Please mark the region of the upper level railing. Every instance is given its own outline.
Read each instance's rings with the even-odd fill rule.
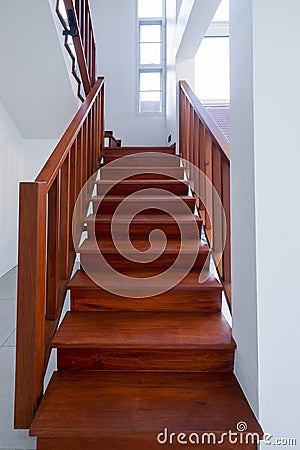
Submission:
[[[50,344],[58,323],[65,299],[67,282],[70,277],[75,259],[75,254],[72,236],[72,216],[75,203],[83,186],[96,170],[104,141],[104,79],[100,78],[96,82],[50,157],[34,182],[20,183],[19,222],[18,296],[17,313],[17,338],[15,408],[15,428],[29,428],[42,395],[44,376],[50,353]]]
[[[226,222],[218,220],[213,216],[220,213],[212,207],[213,215],[209,216],[207,209],[198,197],[197,201],[199,210],[203,219],[205,230],[210,246],[214,249],[214,239],[217,235],[226,236],[225,247],[221,259],[217,266],[218,273],[223,284],[230,309],[231,307],[231,256],[230,233],[230,147],[229,142],[226,137],[219,128],[191,89],[185,81],[179,81],[179,124],[180,152],[182,157],[193,164],[204,173],[217,192],[221,200],[225,214]],[[211,194],[210,189],[203,193],[201,198],[205,198],[205,205],[212,204],[212,198],[208,198]],[[223,229],[217,229],[212,226],[214,223]],[[189,174],[192,178],[193,173]]]
[[[85,95],[87,95],[94,84],[96,80],[96,46],[94,36],[90,9],[88,0],[57,0],[56,11],[61,22],[64,28],[64,33],[66,37],[65,45],[71,57],[73,61],[73,66],[72,70],[73,74],[77,80],[78,76],[76,68],[78,67]],[[72,38],[73,45],[69,45]],[[73,58],[77,58],[75,62]]]

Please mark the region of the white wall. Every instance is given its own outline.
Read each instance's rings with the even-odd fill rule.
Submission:
[[[1,102],[0,103],[0,227],[1,231],[0,248],[0,277],[17,264],[17,239],[18,217],[18,183],[22,180],[27,181],[33,180],[56,144],[56,140],[35,140],[23,139],[11,118]]]
[[[162,116],[150,117],[137,115],[136,72],[136,41],[137,37],[136,14],[136,0],[91,0],[90,2],[97,46],[98,58],[98,69],[99,75],[104,75],[106,92],[105,101],[106,120],[105,129],[113,130],[116,137],[122,139],[122,145],[166,145],[167,141],[166,126],[166,119]]]
[[[236,370],[240,381],[260,419],[265,432],[273,435],[273,443],[275,438],[297,438],[297,446],[285,446],[285,448],[300,448],[299,407],[300,336],[299,331],[300,297],[297,282],[299,278],[300,228],[299,194],[300,190],[299,112],[300,94],[299,84],[300,74],[300,37],[298,31],[299,1],[262,0],[232,0],[231,14],[232,68],[232,125],[231,140],[232,186],[233,317],[234,336],[238,345]],[[264,443],[261,448],[271,448]],[[258,368],[256,362],[256,352],[258,356]]]
[[[255,159],[256,232],[258,323],[259,361],[259,390],[260,416],[266,431],[279,438],[297,437],[298,443],[296,448],[300,448],[300,429],[299,425],[300,409],[299,384],[300,362],[300,329],[299,325],[300,307],[300,296],[297,284],[299,277],[300,231],[300,211],[299,207],[300,179],[299,175],[300,161],[299,136],[300,72],[300,42],[299,27],[300,5],[298,0],[283,1],[277,0],[253,0],[253,39]]]
[[[231,158],[231,193],[232,217],[231,221],[232,233],[232,291],[233,313],[233,334],[237,344],[235,363],[235,371],[254,410],[258,414],[258,376],[257,331],[256,278],[255,223],[254,165],[254,154],[253,89],[252,30],[252,0],[232,0],[231,5],[230,31],[231,35]]]
[[[78,107],[78,100],[74,92],[64,54],[65,50],[61,46],[52,12],[54,5],[48,0],[29,0],[25,2],[17,0],[0,0],[0,53],[1,61],[0,84],[0,99],[13,119],[24,138],[34,139],[39,138],[58,138],[62,134]]]

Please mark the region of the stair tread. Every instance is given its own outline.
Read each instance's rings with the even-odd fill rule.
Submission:
[[[181,290],[192,289],[202,291],[202,290],[211,289],[222,291],[222,285],[217,279],[212,276],[205,281],[205,282],[201,284],[198,282],[199,276],[199,271],[195,270],[191,270],[186,276],[177,286],[172,289]],[[88,275],[82,270],[78,270],[74,275],[67,285],[68,289],[95,289],[97,290],[101,288],[87,276]],[[145,277],[151,277],[153,271],[149,270],[132,270],[128,269],[125,273],[129,276],[138,277],[136,276]]]
[[[124,146],[120,147],[104,147],[103,154],[106,156],[110,156],[110,154],[115,153],[120,154],[128,152],[138,153],[147,152],[160,152],[168,154],[173,154],[175,153],[175,149],[174,147],[162,146],[153,146],[155,147],[147,146],[125,146],[127,147]]]
[[[162,180],[154,180],[148,179],[144,180],[128,179],[121,180],[116,182],[117,181],[113,179],[111,180],[103,180],[99,179],[101,180],[96,180],[96,184],[101,185],[106,184],[110,184],[110,183],[114,185],[116,184],[133,185],[137,184],[142,186],[147,185],[167,185],[182,184],[186,185],[189,183],[185,180],[170,179]]]
[[[98,202],[106,202],[121,201],[125,199],[126,199],[126,201],[135,203],[137,202],[137,198],[135,197],[128,197],[128,195],[117,195],[113,194],[115,195],[93,196],[90,201],[97,203]],[[160,196],[155,196],[155,201],[165,201],[169,203],[170,202],[178,202],[178,198],[180,198],[180,200],[185,201],[194,201],[196,200],[192,197],[187,195],[181,195],[181,196],[177,198],[177,197],[165,195],[158,195]],[[149,195],[141,195],[143,194],[139,195],[138,199],[139,203],[140,201],[149,202],[153,203],[153,197]]]
[[[161,224],[159,223],[168,224],[175,224],[175,219],[169,215],[165,214],[152,214],[150,220],[149,215],[140,213],[133,218],[131,222],[139,224]],[[102,214],[98,216],[93,214],[89,214],[85,220],[88,223],[94,222],[101,223],[111,223],[112,219],[112,214]],[[190,223],[195,221],[199,224],[202,224],[202,219],[196,215],[190,214],[176,214],[176,219],[181,223]],[[114,218],[114,223],[128,223],[128,217],[131,217],[131,215],[121,214]]]
[[[181,247],[181,242],[172,238],[167,241],[166,247],[163,254],[178,254],[181,249],[181,253],[183,254],[195,251],[195,242],[191,241],[186,242],[182,250]],[[103,239],[97,242],[98,246],[101,248],[101,253],[108,253],[115,254],[117,251],[116,247],[113,244],[112,240],[107,239]],[[85,239],[78,249],[78,253],[94,253],[99,251],[95,247],[95,242],[89,239]],[[140,251],[147,251],[149,248],[149,241],[147,240],[134,239],[132,242],[135,247]],[[210,248],[205,242],[199,241],[198,246],[198,252],[206,254],[209,252]],[[118,245],[120,249],[124,248],[124,245],[129,243],[127,241],[123,242],[118,240]],[[131,252],[126,252],[127,255],[131,254]]]
[[[40,437],[88,437],[116,439],[136,438],[142,443],[150,440],[155,442],[156,436],[167,427],[170,431],[181,432],[226,432],[230,430],[236,431],[236,424],[242,420],[248,424],[248,432],[256,432],[261,434],[261,430],[233,374],[229,373],[216,374],[194,373],[136,372],[126,372],[106,371],[102,372],[62,370],[54,373],[31,426],[30,434]]]
[[[68,312],[65,317],[52,342],[52,346],[58,348],[72,347],[87,348],[134,348],[169,349],[185,349],[194,348],[201,349],[205,348],[216,349],[235,349],[235,344],[231,335],[231,329],[226,320],[221,313],[185,313],[163,312],[159,314],[155,312]]]

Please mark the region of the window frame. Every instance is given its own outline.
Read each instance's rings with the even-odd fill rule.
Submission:
[[[165,10],[166,12],[165,0],[162,0],[163,4],[163,17],[159,18],[150,18],[138,17],[138,0],[136,2],[136,79],[136,114],[139,116],[165,116],[166,112],[166,27]],[[140,73],[149,73],[153,72],[161,72],[161,91],[153,90],[153,92],[161,92],[161,112],[140,112],[140,93],[145,91],[141,91],[140,86]],[[140,33],[141,25],[161,25],[161,60],[160,64],[140,64],[140,46],[141,42],[140,37]]]

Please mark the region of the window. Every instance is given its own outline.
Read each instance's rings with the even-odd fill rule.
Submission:
[[[139,114],[164,114],[165,94],[165,30],[164,7],[164,0],[138,0],[138,41],[137,58],[138,62],[137,67],[138,105],[137,109]]]

